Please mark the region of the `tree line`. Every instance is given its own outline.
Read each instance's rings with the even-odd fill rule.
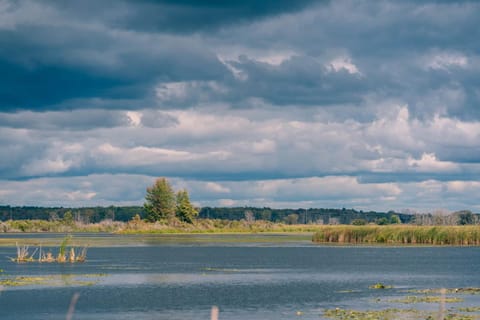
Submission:
[[[97,223],[104,220],[121,221],[129,221],[136,217],[150,222],[178,220],[189,223],[198,218],[203,219],[242,220],[249,221],[260,220],[291,224],[351,224],[360,225],[374,223],[381,225],[402,223],[407,224],[432,225],[467,225],[480,223],[480,215],[467,210],[444,214],[422,214],[389,212],[366,211],[351,209],[318,208],[300,209],[283,209],[248,207],[211,207],[195,208],[190,201],[189,194],[186,189],[175,191],[166,178],[158,178],[153,185],[146,188],[145,202],[143,206],[121,206],[74,208],[52,207],[22,207],[0,206],[0,221],[13,220],[43,220],[56,221],[65,219],[85,223]]]

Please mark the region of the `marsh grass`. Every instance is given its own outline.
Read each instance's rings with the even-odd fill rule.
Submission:
[[[68,243],[73,238],[69,235],[63,239],[61,244],[59,248],[56,258],[51,251],[45,252],[43,251],[41,246],[37,248],[31,254],[29,251],[29,246],[20,246],[16,242],[17,250],[17,257],[9,259],[13,262],[20,263],[32,262],[36,262],[43,263],[41,262],[51,263],[55,262],[60,263],[64,263],[68,262],[72,263],[81,262],[85,262],[86,259],[87,249],[86,247],[78,251],[73,247],[67,248]],[[37,251],[39,251],[38,258],[34,257]]]
[[[362,244],[408,244],[431,245],[480,245],[480,226],[420,226],[406,225],[384,226],[340,226],[320,226],[313,236],[312,241],[320,243],[339,243]]]
[[[274,223],[269,221],[259,220],[255,221],[210,219],[199,219],[191,223],[182,222],[176,219],[171,219],[152,223],[146,222],[142,220],[133,220],[128,222],[123,229],[119,230],[118,233],[125,234],[172,234],[179,233],[202,234],[215,234],[238,233],[295,233],[314,232],[318,230],[318,225],[289,225],[281,223]]]
[[[31,220],[11,220],[3,222],[0,228],[0,232],[13,233],[39,233],[43,232],[64,233],[84,232],[89,233],[95,233],[100,232],[126,234],[146,234],[150,233],[154,234],[197,233],[255,233],[278,232],[313,232],[318,230],[318,225],[292,225],[261,220],[256,221],[211,219],[198,219],[189,223],[173,218],[152,222],[154,223],[139,219],[133,219],[127,222],[105,220],[98,223],[87,223],[75,222],[68,224],[61,221]]]

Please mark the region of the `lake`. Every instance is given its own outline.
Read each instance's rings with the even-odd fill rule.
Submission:
[[[4,286],[0,293],[0,319],[65,319],[70,302],[74,294],[79,294],[73,319],[210,319],[210,308],[215,305],[220,309],[219,319],[326,319],[323,315],[324,309],[340,308],[344,309],[377,310],[388,308],[415,308],[435,311],[439,309],[439,303],[424,303],[406,304],[400,301],[408,296],[425,296],[416,290],[444,288],[480,287],[480,247],[428,247],[326,246],[311,243],[309,235],[161,235],[133,236],[86,234],[74,235],[74,242],[89,245],[87,261],[79,264],[13,263],[6,258],[16,256],[15,242],[42,244],[44,250],[62,240],[63,235],[7,234],[0,236],[0,278],[21,279],[16,277],[28,277],[35,280],[18,286]],[[463,301],[447,304],[446,308],[454,310],[464,307],[480,306],[480,294],[454,294]],[[377,290],[368,287],[379,282],[393,286],[393,289]]]

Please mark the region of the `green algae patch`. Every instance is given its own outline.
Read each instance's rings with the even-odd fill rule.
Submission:
[[[429,320],[440,319],[438,312],[414,309],[405,309],[391,308],[379,310],[356,310],[336,308],[334,309],[326,309],[323,313],[323,317],[335,320],[387,320],[410,319],[424,319]],[[480,317],[458,313],[450,313],[445,314],[442,320],[473,320],[480,319]]]
[[[465,307],[461,308],[456,309],[461,312],[470,312],[468,313],[480,312],[480,307]]]
[[[48,279],[45,277],[34,277],[18,276],[18,277],[2,279],[0,281],[0,285],[7,287],[27,286],[30,285],[43,285],[47,283]]]
[[[368,287],[371,289],[391,289],[394,287],[390,285],[386,285],[382,283],[377,283]]]
[[[457,288],[435,289],[419,289],[407,290],[406,292],[410,293],[419,294],[441,294],[443,289],[446,294],[453,294],[474,295],[480,295],[480,288],[476,287],[467,287],[463,288]]]
[[[77,275],[69,274],[63,275],[34,276],[26,276],[6,277],[0,280],[0,286],[9,287],[36,286],[90,286],[98,283],[102,277],[107,276],[103,274],[81,274]]]
[[[388,302],[399,303],[407,304],[426,303],[457,303],[465,301],[462,298],[454,297],[430,296],[426,295],[427,296],[407,296],[403,298],[399,299],[388,300],[390,301]]]
[[[341,320],[383,320],[406,319],[419,319],[428,317],[428,312],[425,312],[413,309],[402,309],[392,308],[380,310],[354,310],[346,309],[337,308],[333,309],[327,309],[323,311],[323,316],[330,319]]]

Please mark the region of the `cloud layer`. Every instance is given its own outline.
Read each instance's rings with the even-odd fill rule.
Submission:
[[[142,203],[145,188],[158,176],[168,176],[178,187],[187,187],[198,205],[251,205],[281,207],[353,207],[363,209],[478,209],[480,162],[480,63],[477,24],[480,14],[480,4],[467,1],[437,2],[299,1],[205,2],[185,1],[45,2],[0,0],[0,180],[0,203],[12,204],[80,206]]]

